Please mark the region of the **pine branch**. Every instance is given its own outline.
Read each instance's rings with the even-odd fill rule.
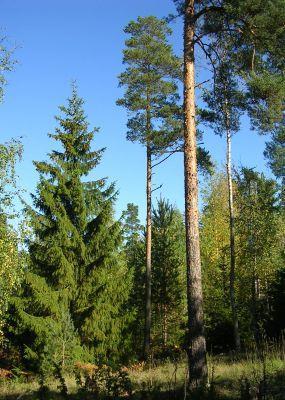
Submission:
[[[210,81],[212,79],[208,79],[204,81],[195,85],[195,88],[199,88],[204,84]]]
[[[163,153],[169,153],[168,155],[161,160],[154,164],[153,164],[151,168],[153,168],[159,165],[165,161],[169,158],[174,154],[180,152],[184,151],[182,146],[174,150],[166,151]]]
[[[210,12],[223,12],[225,11],[224,7],[220,6],[218,6],[212,5],[214,6],[206,7],[204,8],[195,14],[194,19],[195,22],[201,17],[206,14]]]
[[[162,184],[157,187],[151,190],[153,191],[150,192],[154,193],[153,192],[160,189],[161,187],[162,189],[163,184]]]

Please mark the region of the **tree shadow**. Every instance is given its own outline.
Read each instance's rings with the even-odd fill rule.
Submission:
[[[50,391],[46,394],[41,396],[37,391],[26,393],[19,393],[11,395],[4,395],[0,393],[0,400],[183,400],[185,397],[183,390],[179,390],[175,391],[159,391],[155,392],[139,391],[135,393],[131,396],[113,397],[99,397],[94,394],[90,393],[82,394],[84,393],[71,394],[64,396],[59,393],[54,391]],[[193,396],[187,396],[186,399],[189,400],[233,400],[233,397],[223,396],[217,396],[206,394],[207,395]]]

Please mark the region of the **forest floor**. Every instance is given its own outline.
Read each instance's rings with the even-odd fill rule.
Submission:
[[[228,400],[274,399],[285,400],[285,359],[269,357],[262,361],[254,357],[234,361],[227,356],[209,358],[209,384],[205,394],[198,396],[186,396],[185,389],[185,383],[187,376],[187,365],[185,361],[174,363],[167,361],[152,368],[140,367],[133,368],[128,370],[132,382],[133,390],[133,396],[121,396],[125,399],[128,398],[145,400],[150,399],[169,400],[200,399],[215,400],[213,399]],[[39,394],[39,385],[36,379],[26,382],[19,378],[0,381],[0,400],[59,400],[65,398],[71,400],[104,399],[94,394],[79,392],[77,388],[75,378],[66,376],[66,383],[69,393],[65,397],[59,394],[59,382],[54,379],[50,379],[48,392],[41,396]]]

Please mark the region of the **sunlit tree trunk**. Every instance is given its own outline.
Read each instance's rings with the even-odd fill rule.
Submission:
[[[148,359],[150,355],[151,345],[151,248],[152,240],[151,236],[152,226],[152,216],[151,211],[152,201],[151,197],[152,193],[152,165],[151,150],[150,146],[147,146],[147,178],[146,189],[147,205],[146,228],[146,307],[145,330],[145,336],[144,351],[145,359]]]
[[[195,79],[194,56],[194,37],[195,31],[194,8],[195,0],[185,0],[185,7],[184,32],[184,168],[185,190],[185,209],[186,243],[187,281],[188,315],[188,335],[189,339],[188,348],[189,374],[189,386],[191,390],[204,384],[207,378],[206,347],[204,333],[203,310],[203,303],[201,273],[198,204],[198,182],[197,171],[196,138],[195,103]]]

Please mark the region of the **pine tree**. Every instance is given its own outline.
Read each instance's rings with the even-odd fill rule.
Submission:
[[[181,74],[180,61],[173,53],[171,46],[167,43],[167,39],[171,32],[164,20],[160,20],[155,17],[151,16],[144,18],[140,17],[135,21],[130,22],[125,29],[125,33],[131,36],[126,41],[123,62],[127,65],[126,70],[118,76],[120,85],[125,87],[125,93],[123,98],[117,101],[119,105],[124,106],[129,112],[127,139],[133,142],[137,141],[146,147],[147,159],[146,185],[147,199],[146,244],[146,304],[145,347],[145,356],[149,357],[151,341],[151,228],[152,224],[151,217],[152,172],[153,164],[153,159],[156,153],[173,141],[175,136],[180,135],[178,118],[179,110],[177,103],[178,99],[177,80]]]
[[[281,203],[283,208],[285,208],[285,128],[284,124],[280,124],[274,132],[270,141],[266,143],[266,149],[264,153],[267,159],[268,159],[268,163],[270,167],[276,178],[280,180],[281,186]]]
[[[60,106],[61,116],[56,117],[59,125],[50,137],[60,143],[62,149],[52,151],[49,157],[49,161],[35,162],[36,169],[40,175],[37,194],[33,195],[34,209],[28,207],[28,213],[33,231],[33,236],[29,243],[30,267],[26,275],[26,295],[19,303],[20,315],[25,326],[29,328],[35,338],[35,346],[40,353],[52,332],[64,332],[66,320],[70,318],[72,330],[79,343],[99,359],[114,356],[113,351],[119,349],[120,335],[125,323],[123,308],[128,296],[129,286],[129,277],[119,250],[122,239],[121,224],[114,220],[113,207],[116,196],[113,183],[108,186],[105,178],[90,182],[85,178],[100,162],[104,149],[93,151],[90,145],[98,129],[89,131],[86,117],[83,108],[83,101],[78,95],[74,85],[67,106]]]
[[[195,101],[195,67],[194,58],[195,30],[195,4],[194,0],[186,0],[183,5],[184,25],[184,176],[185,200],[186,253],[187,281],[188,317],[188,335],[189,383],[190,388],[194,389],[204,384],[207,376],[206,347],[204,332],[203,299],[201,277],[200,242],[199,235],[198,198],[197,159],[197,133],[195,117],[196,112]]]
[[[278,90],[279,95],[284,89],[284,79],[280,70],[284,64],[280,56],[284,50],[284,21],[285,9],[283,0],[275,0],[268,3],[266,7],[258,1],[216,1],[174,0],[179,13],[184,17],[184,150],[185,196],[186,244],[188,279],[189,349],[189,365],[190,373],[189,386],[193,389],[202,385],[207,378],[206,349],[203,326],[203,304],[201,274],[198,211],[198,194],[196,142],[195,99],[195,56],[198,45],[206,58],[206,62],[211,62],[213,69],[211,79],[215,76],[215,64],[211,56],[217,47],[221,45],[221,33],[227,32],[231,39],[231,56],[240,73],[240,77],[247,88],[249,103],[252,107],[251,120],[264,103],[264,95],[266,91],[262,85],[267,75],[267,82],[274,83]],[[282,108],[282,95],[280,96],[266,96],[265,99],[269,98],[274,99],[273,115],[278,119]],[[274,71],[279,61],[280,69]],[[251,67],[258,64],[258,71]],[[271,86],[267,84],[265,89]]]

